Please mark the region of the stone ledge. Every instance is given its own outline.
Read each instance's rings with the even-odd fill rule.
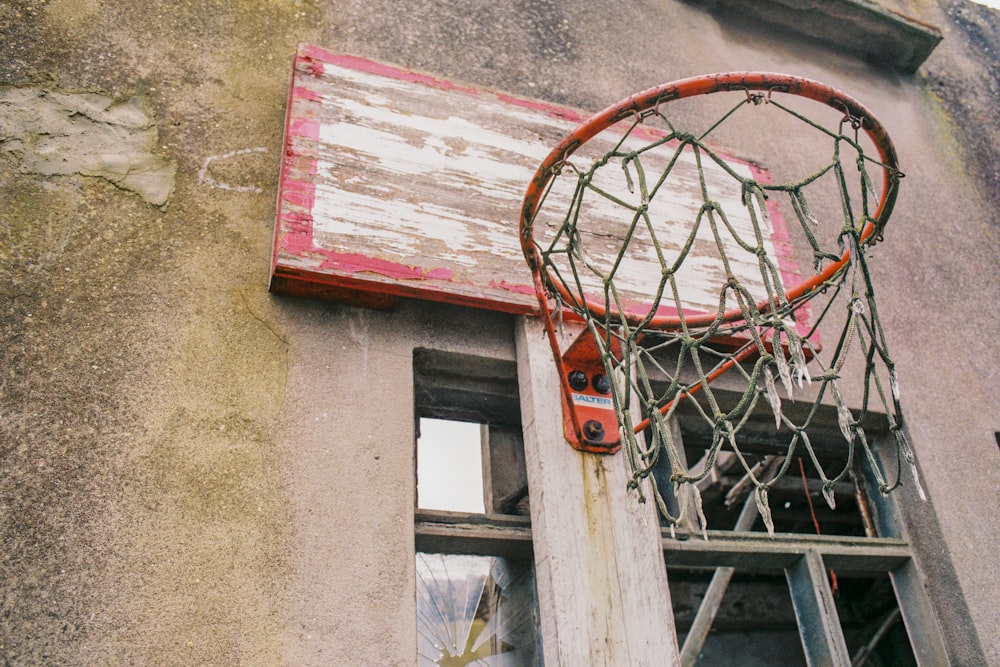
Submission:
[[[871,0],[757,0],[750,2],[743,0],[686,0],[689,4],[702,6],[711,11],[742,19],[748,18],[786,29],[846,52],[856,54],[872,62],[906,73],[914,73],[942,39],[942,32],[934,26],[885,8]]]

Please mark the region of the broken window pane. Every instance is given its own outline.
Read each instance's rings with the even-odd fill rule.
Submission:
[[[483,556],[418,553],[416,554],[417,598],[418,664],[450,666],[470,665],[515,667],[541,665],[541,655],[538,631],[539,619],[532,561]]]
[[[417,442],[417,505],[418,509],[445,510],[478,513],[485,513],[483,478],[482,449],[482,425],[476,423],[423,418],[419,422],[419,436]]]

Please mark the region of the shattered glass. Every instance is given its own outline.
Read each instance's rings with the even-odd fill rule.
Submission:
[[[418,665],[456,667],[464,665],[510,667],[542,665],[534,571],[531,560],[504,559],[499,557],[416,553],[417,597]]]

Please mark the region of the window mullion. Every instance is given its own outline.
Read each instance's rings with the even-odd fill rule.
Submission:
[[[838,614],[822,558],[817,550],[810,549],[785,570],[804,651],[808,666],[828,665],[849,667],[851,662],[840,624]]]
[[[918,665],[922,667],[927,666],[949,664],[937,617],[931,607],[924,587],[913,559],[909,559],[904,563],[889,573],[902,617]]]

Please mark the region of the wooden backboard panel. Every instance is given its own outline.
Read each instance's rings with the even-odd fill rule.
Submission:
[[[399,295],[518,313],[535,313],[537,302],[518,239],[518,217],[524,191],[540,161],[563,136],[586,119],[586,114],[572,109],[452,83],[438,78],[347,55],[337,55],[303,44],[296,55],[288,109],[272,266],[272,291],[348,300],[378,306]],[[674,210],[664,217],[689,220],[703,203],[696,176],[689,176],[694,164],[678,168],[680,184],[666,201]],[[718,277],[708,272],[691,272],[688,282],[691,303],[711,311],[718,302]],[[790,285],[798,275],[779,214],[772,212],[773,236],[767,241]],[[659,276],[659,267],[638,257],[625,275],[631,298],[642,303],[651,275]],[[732,210],[741,211],[739,183],[709,168],[705,177],[720,182],[715,196],[733,200]],[[735,270],[749,281],[761,281],[753,262]],[[760,182],[768,177],[758,166],[733,161]],[[612,215],[621,211],[602,211],[598,201],[593,216]],[[587,144],[587,149],[605,150],[600,139]],[[736,218],[736,226],[750,223]]]

